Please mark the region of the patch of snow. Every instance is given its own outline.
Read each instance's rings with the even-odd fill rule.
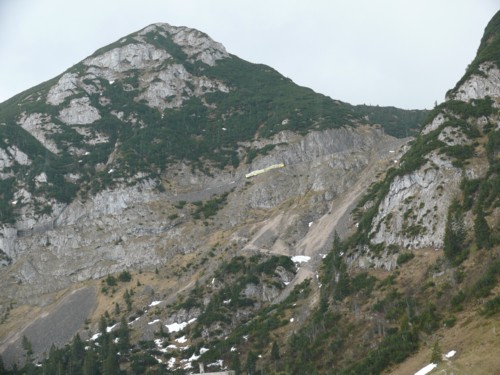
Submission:
[[[312,258],[308,257],[310,256],[298,255],[291,258],[291,259],[294,263],[298,263],[307,262]]]
[[[248,341],[249,335],[245,335],[244,337],[243,335],[243,339],[246,341]]]
[[[308,223],[308,227],[311,227],[313,223],[312,221]]]
[[[283,282],[286,287],[290,282]]]
[[[231,299],[227,299],[229,300],[225,300],[224,299],[223,304],[229,304],[231,301]]]
[[[136,319],[131,322],[128,323],[128,325],[130,325],[138,321],[138,319],[139,321],[141,317],[137,317]]]
[[[167,349],[177,349],[177,346],[173,344],[169,345],[168,344]]]
[[[228,130],[227,129],[223,127],[222,130],[224,131]]]
[[[183,336],[179,338],[174,341],[181,343],[182,344],[187,342],[187,340],[185,336]]]
[[[202,347],[200,350],[200,354],[203,354],[209,351],[209,349],[207,348]]]
[[[178,332],[184,329],[187,325],[192,323],[197,320],[196,319],[195,317],[187,322],[175,323],[169,324],[171,325],[166,325],[167,330],[168,328],[169,333],[176,332]]]
[[[152,325],[160,321],[160,319],[156,319],[150,322],[148,322],[148,325]]]
[[[290,322],[294,322],[294,318],[290,318]]]
[[[234,347],[231,347],[230,351],[233,352],[234,352],[238,349],[237,348],[233,346]]]
[[[217,360],[216,362],[208,364],[207,367],[211,367],[218,366],[221,368],[223,367],[223,360]]]
[[[109,333],[117,326],[118,326],[118,323],[117,323],[112,326],[106,328],[106,332]]]
[[[455,356],[456,352],[457,351],[453,350],[451,351],[446,354],[445,355],[446,358],[453,358],[451,357]]]
[[[102,334],[101,333],[97,333],[95,334],[88,340],[93,341],[94,341],[98,339]]]
[[[437,364],[432,363],[428,365],[416,372],[414,375],[425,375],[432,371],[436,366],[437,368]]]
[[[167,364],[169,369],[173,369],[175,365],[176,360],[173,356],[172,358],[170,358]]]
[[[152,307],[160,304],[162,301],[154,301],[150,303],[149,306],[150,307]]]

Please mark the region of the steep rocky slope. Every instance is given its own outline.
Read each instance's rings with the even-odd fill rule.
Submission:
[[[164,263],[172,254],[188,252],[202,244],[206,235],[214,232],[214,226],[234,227],[252,219],[253,210],[275,208],[286,201],[309,193],[314,202],[305,212],[317,205],[319,211],[309,215],[313,220],[326,210],[327,203],[349,186],[374,155],[401,144],[374,127],[361,127],[373,117],[384,119],[384,108],[357,108],[325,97],[295,85],[268,67],[250,64],[227,53],[223,46],[196,30],[157,23],[100,50],[59,76],[3,103],[0,113],[1,206],[0,252],[4,266],[2,295],[17,301],[33,301],[33,297],[56,291],[78,281],[99,277],[129,267],[151,267]],[[223,195],[227,206],[213,225],[200,227],[191,220],[189,213],[175,207],[180,202],[208,201],[214,195]],[[404,111],[388,108],[387,131],[415,128],[424,113],[420,111]],[[286,167],[269,175],[280,177],[246,182],[244,176],[248,171],[283,162]],[[287,241],[298,241],[305,232],[301,227],[300,233]],[[183,239],[187,236],[193,239],[188,244]]]
[[[399,363],[439,338],[452,346],[448,326],[469,324],[467,319],[486,319],[498,312],[495,284],[500,274],[498,263],[499,228],[498,197],[499,104],[498,14],[488,26],[477,56],[462,80],[429,115],[417,139],[395,138],[416,129],[425,112],[349,106],[295,85],[267,66],[249,64],[227,53],[222,46],[196,30],[155,24],[101,49],[61,75],[0,105],[1,251],[2,351],[9,365],[22,360],[21,335],[41,331],[39,316],[57,314],[73,289],[96,290],[93,312],[79,332],[102,367],[120,345],[122,370],[129,372],[166,371],[183,374],[198,362],[239,369],[244,373],[378,373]],[[33,338],[36,358],[50,349]],[[47,370],[58,367],[50,360],[43,363]],[[247,178],[248,172],[272,169]],[[89,298],[74,303],[87,306]],[[484,366],[495,367],[493,357]],[[472,349],[463,342],[461,351]],[[62,366],[75,366],[69,359]]]

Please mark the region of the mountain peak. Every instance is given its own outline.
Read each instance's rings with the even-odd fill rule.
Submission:
[[[467,102],[474,99],[483,99],[487,96],[494,97],[500,96],[499,84],[500,80],[500,12],[499,10],[487,25],[474,59],[468,67],[463,77],[459,80],[454,89],[450,90],[446,95],[448,100],[459,100]]]

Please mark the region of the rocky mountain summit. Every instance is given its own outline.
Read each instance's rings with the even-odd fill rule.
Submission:
[[[389,107],[353,106],[298,86],[269,67],[242,61],[199,30],[156,23],[101,49],[58,76],[0,104],[0,323],[0,350],[9,366],[22,361],[21,336],[31,336],[38,361],[49,351],[51,342],[42,339],[70,305],[82,312],[57,335],[60,346],[78,331],[103,366],[113,349],[106,339],[121,347],[120,367],[129,374],[153,371],[183,374],[200,360],[221,369],[229,366],[245,373],[379,373],[418,352],[437,333],[448,340],[445,328],[468,318],[454,315],[483,299],[486,312],[497,313],[490,293],[500,272],[498,265],[499,227],[499,107],[500,99],[499,18],[498,13],[487,27],[475,60],[444,102],[431,111],[407,111]],[[133,344],[126,337],[132,329]],[[489,264],[480,261],[488,253]],[[109,353],[98,349],[110,345]]]

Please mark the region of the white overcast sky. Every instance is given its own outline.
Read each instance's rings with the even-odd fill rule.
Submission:
[[[432,108],[435,101],[442,102],[446,91],[454,86],[474,57],[486,24],[499,9],[500,0],[236,0],[0,0],[0,102],[20,92],[61,73],[99,48],[155,22],[162,22],[199,29],[224,45],[229,52],[249,61],[269,65],[298,84],[337,99],[354,104],[389,105],[405,108]]]

